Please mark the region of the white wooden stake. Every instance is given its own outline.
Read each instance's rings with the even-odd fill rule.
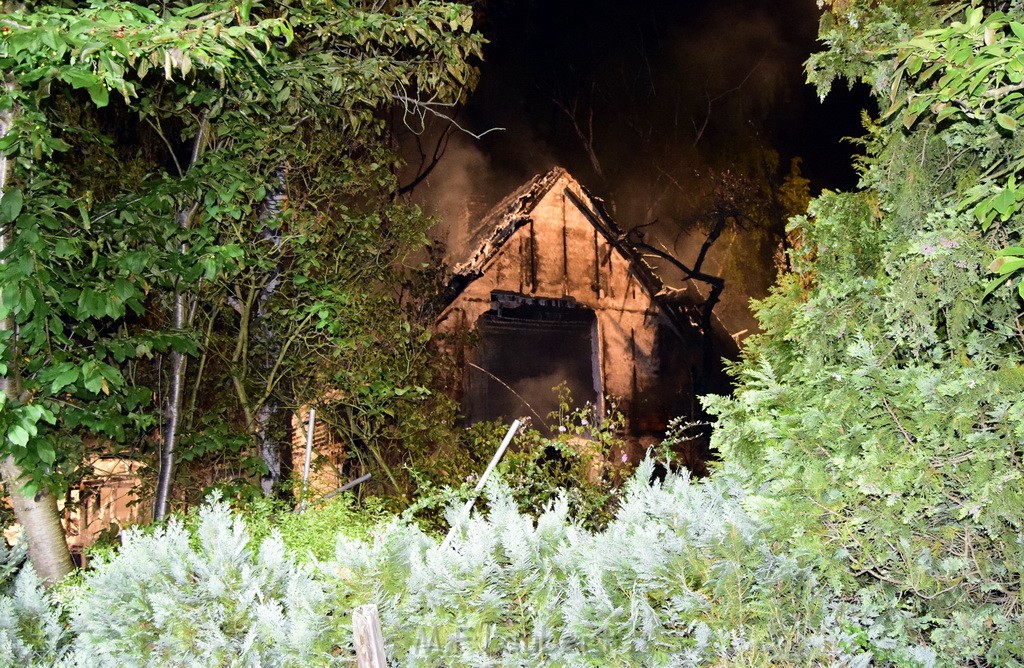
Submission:
[[[521,420],[515,419],[512,424],[477,484],[470,499],[466,503],[463,509],[463,515],[468,515],[472,508],[478,495],[485,485],[487,480],[499,462],[518,430],[521,424]],[[452,527],[445,539],[442,543],[442,547],[447,545],[450,541],[456,528]]]
[[[383,638],[377,606],[373,604],[368,604],[356,608],[353,613],[353,622],[354,642],[358,668],[387,668],[385,654]]]
[[[300,508],[305,506],[306,500],[311,461],[311,455],[313,443],[314,433],[315,409],[311,408],[309,414],[307,431],[302,484],[302,492]]]
[[[476,497],[483,488],[487,480],[503,456],[506,450],[521,424],[520,420],[516,419],[511,425],[499,447],[474,489],[473,496],[467,503],[465,510],[467,512],[471,509]]]

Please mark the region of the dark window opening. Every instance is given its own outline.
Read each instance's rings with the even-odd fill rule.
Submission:
[[[559,399],[554,388],[564,383],[570,392],[574,408],[597,402],[601,394],[600,374],[597,353],[596,317],[593,311],[577,304],[573,298],[528,297],[517,293],[495,291],[492,295],[492,308],[477,321],[478,344],[470,354],[465,374],[464,413],[469,423],[493,420],[509,421],[528,416],[537,427],[557,428],[548,415],[559,409]]]

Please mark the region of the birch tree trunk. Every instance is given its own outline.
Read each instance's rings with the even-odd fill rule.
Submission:
[[[47,584],[54,583],[72,570],[73,565],[61,522],[56,499],[49,490],[41,491],[30,497],[25,495],[23,482],[25,471],[9,456],[0,461],[0,473],[9,493],[17,521],[21,526],[28,543],[30,561],[40,578]],[[0,388],[8,405],[20,399],[20,381],[17,365],[11,363],[5,376],[0,377]],[[6,193],[11,166],[5,154],[0,153],[0,198]],[[6,263],[5,255],[13,240],[13,226],[7,226],[0,234],[0,263]],[[17,347],[17,327],[12,315],[0,320],[0,332],[12,332],[8,345]],[[5,109],[0,115],[0,138],[5,137],[10,130],[14,119],[14,111]],[[5,86],[9,92],[15,88],[13,82],[6,82]]]
[[[277,495],[289,471],[290,447],[290,414],[280,399],[282,370],[289,347],[274,324],[269,308],[271,300],[282,284],[286,258],[278,257],[275,264],[266,274],[262,275],[245,289],[240,287],[236,296],[229,299],[229,305],[239,314],[239,329],[231,362],[233,367],[232,378],[237,398],[246,420],[246,428],[252,432],[258,454],[267,469],[260,479],[261,488],[265,496]],[[275,221],[281,217],[287,199],[284,168],[280,166],[273,174],[260,210],[258,238],[274,253],[280,252],[283,234]],[[257,373],[249,374],[253,367]],[[254,387],[259,382],[263,387]]]
[[[267,471],[261,478],[261,489],[265,496],[274,496],[280,493],[281,483],[286,480],[290,470],[289,425],[291,414],[272,396],[256,413],[257,422],[256,437],[259,454],[266,465]]]
[[[170,354],[170,370],[169,387],[164,409],[164,425],[160,449],[159,466],[154,503],[154,520],[162,520],[170,511],[170,500],[173,484],[174,466],[181,422],[187,358],[184,352],[172,350]],[[174,295],[172,327],[179,333],[191,324],[188,293],[178,288]],[[199,123],[188,170],[194,166],[205,151],[209,138],[209,121],[205,116]],[[188,228],[199,205],[194,203],[189,209],[178,212],[178,223],[183,228]],[[181,247],[182,254],[187,253],[188,247],[183,243]]]

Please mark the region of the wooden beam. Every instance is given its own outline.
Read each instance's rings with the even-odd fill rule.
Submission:
[[[353,620],[354,642],[358,668],[387,668],[382,632],[377,607],[373,604],[368,604],[356,608],[353,613]]]

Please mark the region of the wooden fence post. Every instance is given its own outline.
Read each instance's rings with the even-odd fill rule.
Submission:
[[[354,642],[358,668],[386,668],[384,645],[378,610],[375,604],[368,604],[356,608],[353,613],[353,620]]]

